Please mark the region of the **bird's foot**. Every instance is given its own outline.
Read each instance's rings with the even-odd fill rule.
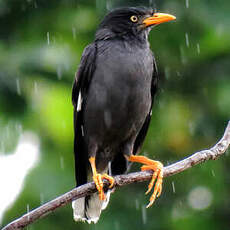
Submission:
[[[151,170],[154,172],[151,180],[148,186],[148,189],[145,194],[148,194],[153,188],[154,187],[153,194],[151,195],[149,204],[146,206],[147,208],[151,206],[154,203],[155,199],[161,195],[162,188],[163,174],[163,165],[161,162],[152,160],[144,156],[137,156],[131,155],[128,159],[129,161],[142,163],[144,164],[141,168],[142,171],[147,170]],[[155,184],[155,188],[154,185],[154,183]]]
[[[97,189],[99,193],[99,196],[100,200],[106,200],[106,197],[104,193],[103,186],[103,179],[109,180],[110,184],[109,188],[112,188],[114,184],[114,178],[106,174],[101,174],[97,173],[93,175],[93,179],[95,183]]]
[[[153,170],[153,172],[154,172],[151,180],[148,186],[148,189],[145,194],[148,194],[153,188],[154,187],[153,194],[151,195],[149,204],[146,206],[147,208],[151,206],[154,202],[156,198],[160,196],[162,191],[163,171],[163,165],[161,162],[157,161],[152,161],[151,165],[143,165],[141,168],[142,171],[147,170]],[[155,188],[154,185],[154,183],[155,184]]]
[[[100,200],[106,200],[106,196],[103,189],[103,179],[104,179],[108,180],[110,184],[109,188],[112,188],[115,182],[114,178],[110,176],[107,174],[103,174],[97,173],[95,162],[95,157],[91,157],[89,160],[92,168],[93,174],[93,180],[95,183],[97,189],[99,193],[99,196]]]

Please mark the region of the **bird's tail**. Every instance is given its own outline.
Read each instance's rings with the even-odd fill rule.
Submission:
[[[105,193],[106,198],[104,201],[100,200],[98,192],[94,193],[91,195],[77,199],[72,202],[73,214],[74,220],[77,221],[86,221],[90,224],[91,223],[96,223],[99,219],[102,210],[106,208],[108,204],[110,199],[110,195],[112,190],[108,189]],[[87,183],[88,182],[92,181],[92,171],[88,171],[87,179]],[[104,170],[105,171],[100,173],[104,174],[102,173],[107,173],[111,174],[111,169],[109,163],[109,167]]]
[[[83,197],[76,200],[72,202],[73,214],[75,222],[76,221],[86,221],[89,223],[95,223],[98,221],[102,210],[104,210],[107,206],[109,202],[111,190],[109,190],[104,194],[106,195],[106,199],[105,201],[101,201],[99,198],[99,197],[98,193],[95,193],[89,196]]]

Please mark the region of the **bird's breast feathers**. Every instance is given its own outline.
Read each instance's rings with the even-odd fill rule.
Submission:
[[[96,62],[96,69],[94,77],[98,75],[102,79],[107,78],[104,80],[113,84],[114,81],[123,83],[124,85],[127,81],[130,86],[140,83],[146,83],[151,84],[151,80],[153,71],[153,60],[151,51],[148,45],[143,46],[133,45],[127,42],[121,41],[117,41],[111,42],[104,42],[98,44],[98,52]]]
[[[133,129],[139,129],[150,110],[151,102],[151,86],[153,67],[153,62],[151,54],[148,50],[142,50],[138,48],[135,50],[125,49],[124,45],[123,47],[115,44],[107,49],[103,48],[103,52],[100,51],[100,45],[99,47],[96,62],[96,67],[88,92],[84,115],[88,132],[92,133],[97,129],[97,135],[100,131],[111,130],[119,136],[122,129],[123,137],[125,132],[128,136]]]

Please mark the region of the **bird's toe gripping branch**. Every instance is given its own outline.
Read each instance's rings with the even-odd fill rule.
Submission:
[[[162,190],[163,172],[163,165],[161,162],[152,160],[144,156],[138,156],[132,155],[128,157],[128,160],[132,162],[138,162],[144,164],[141,168],[142,171],[147,170],[153,170],[153,172],[154,172],[151,180],[148,186],[148,189],[146,193],[147,194],[151,191],[154,186],[154,188],[152,196],[151,194],[149,205],[148,203],[147,208],[151,206],[154,202],[156,198],[160,196]],[[154,185],[155,183],[155,188]]]
[[[90,157],[89,160],[90,163],[92,168],[93,176],[93,180],[95,183],[97,189],[99,193],[99,196],[100,200],[106,200],[106,197],[104,193],[103,186],[103,179],[109,180],[110,184],[109,188],[112,188],[114,184],[115,181],[114,178],[106,174],[101,174],[97,173],[95,161],[95,157]]]

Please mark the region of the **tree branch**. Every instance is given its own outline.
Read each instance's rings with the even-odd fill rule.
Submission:
[[[22,229],[37,220],[42,218],[52,212],[56,209],[60,207],[64,206],[73,200],[96,192],[95,183],[91,182],[76,188],[52,200],[26,214],[5,226],[2,230],[17,230]],[[230,144],[230,121],[229,121],[223,136],[219,142],[216,145],[209,149],[200,151],[195,153],[189,157],[168,166],[164,167],[164,177],[168,177],[181,172],[205,161],[213,159],[214,160],[225,153],[228,148]],[[152,177],[152,171],[142,171],[144,172],[129,173],[131,174],[115,176],[115,187],[123,186],[129,184],[136,182],[140,182],[148,180]],[[104,181],[105,187],[109,185],[107,181]]]

